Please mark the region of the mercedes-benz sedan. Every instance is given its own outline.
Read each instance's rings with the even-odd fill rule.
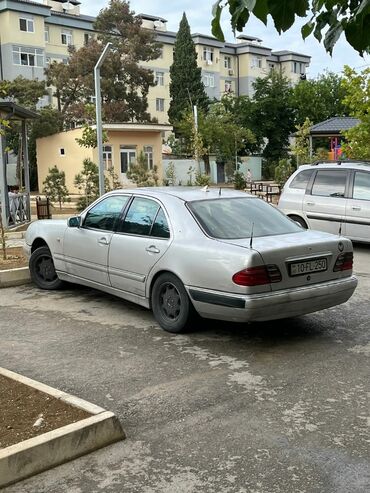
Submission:
[[[231,321],[246,322],[264,321],[302,315],[344,303],[352,296],[358,281],[352,273],[353,253],[351,240],[336,235],[304,229],[273,206],[252,195],[228,189],[177,187],[158,188],[124,189],[110,192],[99,198],[82,213],[67,220],[42,220],[31,223],[26,232],[26,251],[30,257],[29,263],[32,281],[41,289],[58,289],[66,281],[92,287],[152,309],[155,318],[162,328],[171,332],[180,332],[193,327],[195,316]]]

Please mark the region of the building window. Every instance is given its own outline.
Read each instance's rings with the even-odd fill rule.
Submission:
[[[93,33],[84,33],[84,45],[87,45],[93,38],[94,40],[94,36]]]
[[[20,30],[26,32],[34,32],[34,20],[31,18],[25,18],[21,17],[20,19],[19,17],[19,22]]]
[[[13,46],[13,63],[16,65],[33,66],[40,67],[44,67],[44,54],[42,49],[17,46]]]
[[[262,57],[260,56],[253,56],[251,60],[251,68],[262,68]]]
[[[103,157],[104,169],[110,169],[113,167],[112,154],[112,146],[110,145],[104,145],[103,148]]]
[[[160,112],[164,112],[164,99],[162,98],[156,98],[156,111]]]
[[[305,71],[306,67],[304,63],[294,62],[292,62],[292,72],[298,74],[305,74]]]
[[[210,74],[207,74],[203,76],[203,82],[205,87],[209,87],[213,88],[215,85],[215,80],[214,75]]]
[[[146,161],[148,169],[153,169],[153,147],[151,146],[144,146],[144,148],[143,148]]]
[[[155,72],[155,79],[156,85],[163,86],[164,84],[164,72]]]
[[[225,80],[225,89],[224,89],[226,93],[228,93],[232,92],[232,82],[229,80]]]
[[[49,26],[45,26],[44,29],[44,38],[45,42],[49,42],[50,37],[49,32]]]
[[[65,149],[64,148],[60,148],[60,154],[61,156],[65,156]]]
[[[204,47],[203,50],[203,60],[207,62],[207,64],[212,64],[214,59],[214,49],[210,47]]]
[[[226,69],[230,69],[232,68],[231,61],[231,57],[229,56],[225,56],[224,59],[224,68]]]
[[[64,45],[72,45],[73,43],[73,41],[72,32],[67,30],[63,30],[61,34],[61,43]]]

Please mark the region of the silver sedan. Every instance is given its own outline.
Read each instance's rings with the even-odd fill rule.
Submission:
[[[79,215],[65,220],[42,220],[31,223],[26,234],[26,252],[29,256],[31,278],[37,286],[43,289],[59,289],[65,281],[92,287],[152,309],[155,318],[161,327],[168,331],[178,333],[191,328],[195,316],[231,321],[246,322],[263,321],[302,315],[344,303],[352,296],[358,281],[352,274],[353,250],[351,240],[327,233],[303,229],[270,204],[249,194],[227,189],[178,187],[117,189],[101,197]]]

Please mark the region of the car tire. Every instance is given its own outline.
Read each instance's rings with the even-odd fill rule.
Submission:
[[[308,229],[308,226],[304,219],[299,216],[291,215],[293,216],[289,216],[290,218],[291,219],[297,223],[304,229]]]
[[[39,288],[47,290],[56,290],[61,288],[64,283],[58,277],[56,273],[52,256],[48,246],[43,246],[36,249],[31,255],[29,265],[31,279]]]
[[[170,273],[160,274],[154,283],[151,295],[151,305],[154,316],[159,325],[165,330],[172,333],[180,333],[185,332],[191,329],[191,323],[195,321],[196,317],[196,312],[182,283],[176,276]]]

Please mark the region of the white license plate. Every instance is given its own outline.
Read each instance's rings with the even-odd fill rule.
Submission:
[[[324,257],[324,259],[316,259],[299,262],[290,264],[290,275],[292,276],[303,275],[309,273],[323,271],[327,270],[327,261]]]

